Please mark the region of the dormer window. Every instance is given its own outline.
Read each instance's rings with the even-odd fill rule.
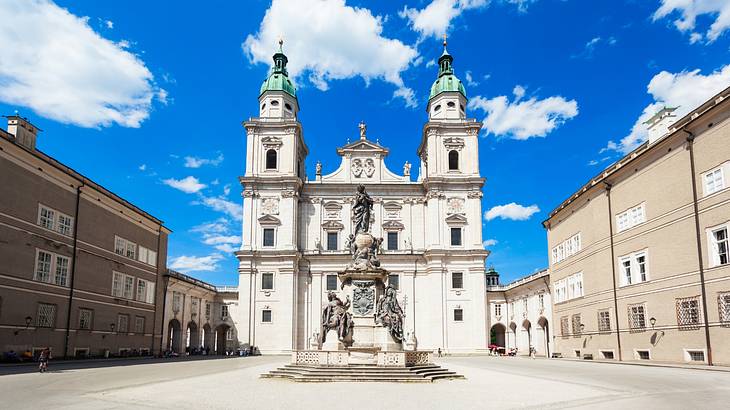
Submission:
[[[459,170],[459,156],[458,151],[454,150],[451,150],[448,155],[448,159],[449,169],[450,171],[455,170]]]
[[[273,170],[277,168],[277,151],[274,149],[269,149],[266,153],[266,169],[269,170]]]

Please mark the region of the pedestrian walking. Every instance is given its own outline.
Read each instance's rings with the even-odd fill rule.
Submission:
[[[42,350],[42,351],[39,357],[39,372],[42,373],[47,371],[48,366],[48,362],[50,358],[50,349],[47,347]]]

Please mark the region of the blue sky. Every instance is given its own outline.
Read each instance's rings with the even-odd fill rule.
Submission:
[[[730,0],[564,1],[534,0],[417,0],[402,2],[329,1],[311,0],[228,2],[128,2],[0,0],[0,21],[15,21],[0,27],[0,114],[13,114],[16,110],[42,129],[38,147],[163,220],[171,230],[168,265],[216,284],[236,284],[236,259],[229,251],[240,244],[240,187],[237,178],[244,170],[245,135],[240,122],[256,114],[258,91],[281,35],[298,91],[304,135],[310,150],[306,170],[313,176],[316,161],[322,161],[325,174],[340,165],[334,148],[357,136],[359,121],[368,123],[368,134],[392,150],[386,164],[399,173],[404,162],[419,163],[415,152],[420,140],[428,93],[437,71],[432,62],[442,53],[441,36],[446,31],[457,76],[466,84],[470,116],[486,122],[480,138],[481,172],[486,177],[483,227],[490,260],[505,282],[547,266],[546,234],[540,223],[548,212],[586,181],[646,138],[641,122],[663,105],[679,105],[684,113],[730,84]]]

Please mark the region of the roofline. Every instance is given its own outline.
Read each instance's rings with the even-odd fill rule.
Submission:
[[[168,268],[164,276],[172,277],[191,284],[202,287],[208,290],[212,291],[216,293],[218,292],[216,286],[182,273]]]
[[[89,186],[97,190],[110,197],[118,202],[151,220],[161,227],[170,232],[173,231],[164,226],[164,222],[145,211],[106,188],[90,179],[79,172],[65,165],[51,156],[38,149],[31,150],[17,143],[12,139],[13,135],[4,130],[0,130],[3,131],[0,136],[17,147],[20,148],[46,163],[63,172],[80,182],[84,186]]]
[[[580,197],[594,186],[599,184],[619,170],[625,165],[659,145],[659,142],[664,141],[678,133],[691,124],[704,116],[730,96],[730,86],[723,90],[687,114],[670,126],[669,133],[657,141],[650,145],[648,140],[644,142],[632,151],[610,165],[604,169],[582,186],[548,214],[548,218],[542,222],[543,227],[547,228],[549,221],[559,213],[563,209]]]
[[[537,280],[549,275],[549,270],[550,269],[546,268],[539,271],[523,277],[513,281],[507,284],[488,288],[488,290],[493,291],[505,291],[513,289],[518,286]]]

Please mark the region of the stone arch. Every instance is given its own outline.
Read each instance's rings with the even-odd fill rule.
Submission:
[[[507,344],[506,348],[516,348],[517,346],[516,338],[517,334],[517,326],[515,322],[511,322],[509,326],[509,330],[507,340],[506,342]]]
[[[203,327],[202,332],[203,330],[202,344],[201,348],[205,349],[214,350],[214,346],[213,344],[215,339],[210,325],[207,322]]]
[[[168,350],[178,353],[182,353],[182,328],[180,322],[176,319],[172,319],[168,324],[168,342],[167,346]]]
[[[539,354],[544,355],[549,358],[550,355],[550,348],[549,343],[550,339],[549,322],[543,315],[538,320],[538,331],[536,335],[535,346]]]
[[[200,338],[199,329],[197,325],[194,321],[188,323],[186,331],[186,347],[191,350],[199,347],[200,343]]]
[[[276,150],[272,148],[266,151],[265,166],[266,169],[276,169],[277,167],[277,157],[278,155]]]
[[[457,150],[450,150],[448,154],[448,169],[451,170],[459,170],[459,154]]]
[[[503,324],[497,323],[491,327],[490,332],[490,344],[494,344],[501,347],[506,347],[506,328]]]
[[[227,333],[231,326],[224,324],[222,324],[216,327],[215,336],[215,353],[218,355],[224,355],[227,350]]]
[[[525,354],[529,354],[529,350],[530,346],[533,346],[532,339],[532,326],[531,322],[526,318],[522,323],[521,328],[523,337],[518,338],[518,350]]]

